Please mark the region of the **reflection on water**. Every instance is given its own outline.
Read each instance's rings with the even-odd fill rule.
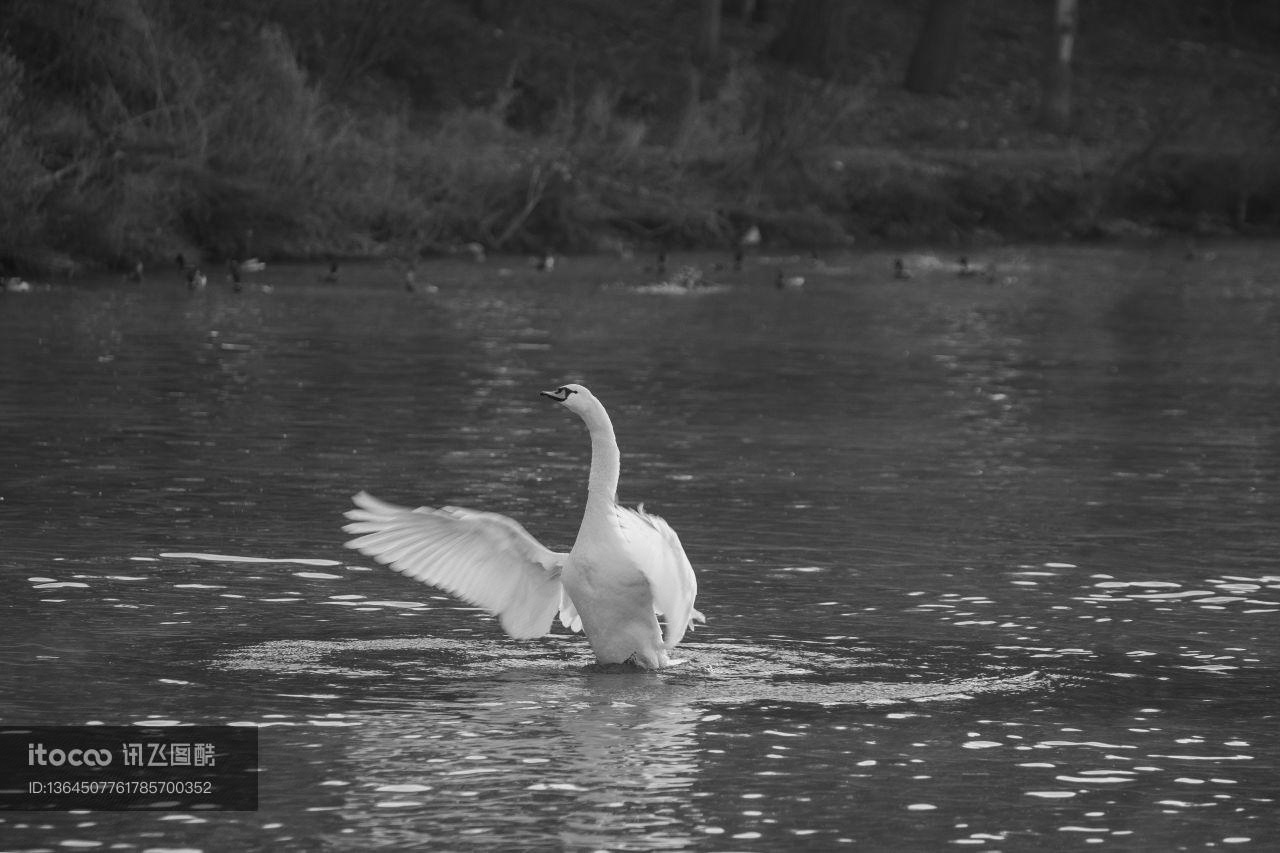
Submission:
[[[262,728],[261,811],[230,814],[0,814],[4,849],[635,849],[1014,849],[1102,844],[1122,849],[1273,848],[1277,837],[1275,711],[1280,532],[1280,283],[1271,246],[1224,246],[1214,263],[1186,263],[1180,251],[1042,250],[996,252],[992,276],[956,279],[949,259],[914,255],[910,283],[891,279],[891,257],[767,258],[694,294],[659,287],[619,262],[579,259],[548,275],[444,262],[432,274],[437,293],[405,294],[391,274],[373,267],[338,286],[317,286],[312,270],[268,269],[273,292],[188,294],[184,286],[54,288],[0,299],[0,515],[3,519],[0,722],[256,725]],[[594,669],[583,639],[563,633],[515,644],[482,614],[342,549],[341,513],[361,487],[403,503],[451,503],[508,513],[553,548],[571,544],[581,510],[587,453],[582,432],[541,405],[536,390],[570,379],[588,383],[611,408],[623,452],[622,499],[645,502],[674,524],[698,572],[706,625],[679,648],[684,665],[658,674]],[[801,292],[773,288],[777,269],[806,276]]]

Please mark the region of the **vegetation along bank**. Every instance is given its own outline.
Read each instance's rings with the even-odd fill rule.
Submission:
[[[492,252],[589,252],[726,246],[753,224],[768,246],[792,248],[934,241],[951,244],[1104,236],[1273,234],[1280,229],[1280,5],[1270,0],[672,0],[272,0],[13,0],[0,6],[0,272],[49,276],[187,258],[421,257],[477,244]]]

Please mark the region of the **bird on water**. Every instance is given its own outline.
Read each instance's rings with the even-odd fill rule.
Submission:
[[[697,592],[696,576],[675,531],[660,517],[618,505],[616,494],[620,470],[620,454],[611,420],[601,402],[584,386],[571,383],[541,394],[582,418],[592,443],[586,507],[575,543],[568,553],[550,551],[509,516],[454,507],[408,509],[380,501],[363,492],[354,496],[355,509],[347,510],[344,531],[358,536],[345,544],[409,577],[440,588],[497,616],[506,633],[516,639],[534,639],[547,633],[557,612],[564,627],[585,633],[597,660],[604,664],[630,664],[653,670],[681,662],[670,657],[687,630],[706,619],[693,607]]]

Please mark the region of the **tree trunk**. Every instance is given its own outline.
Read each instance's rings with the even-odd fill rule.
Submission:
[[[719,53],[721,26],[722,0],[701,0],[699,26],[694,35],[689,58],[686,64],[687,89],[685,103],[677,136],[676,147],[682,151],[694,136],[699,114],[707,71],[714,65]]]
[[[958,76],[965,28],[972,0],[931,0],[924,24],[917,39],[910,61],[905,82],[905,89],[918,94],[947,94]]]
[[[1062,133],[1068,130],[1071,124],[1071,106],[1072,60],[1076,33],[1077,11],[1077,0],[1055,0],[1052,38],[1049,43],[1049,54],[1045,72],[1040,109],[1040,123],[1047,129],[1056,133]]]
[[[792,6],[782,31],[769,48],[769,56],[803,72],[826,79],[836,76],[846,51],[846,30],[852,4],[846,0],[802,0]]]

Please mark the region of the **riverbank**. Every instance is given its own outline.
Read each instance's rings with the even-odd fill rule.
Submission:
[[[968,45],[973,55],[953,97],[907,96],[898,84],[921,4],[891,4],[850,32],[847,66],[836,81],[812,81],[762,58],[776,26],[726,21],[724,55],[699,102],[683,108],[682,45],[669,43],[674,23],[650,11],[604,3],[574,12],[551,3],[496,27],[467,4],[431,5],[432,18],[380,21],[367,41],[381,51],[364,63],[334,60],[341,27],[374,26],[342,5],[273,20],[231,1],[196,10],[155,0],[121,0],[113,16],[68,4],[94,20],[61,20],[53,6],[19,4],[0,63],[0,266],[5,274],[68,276],[82,270],[168,263],[178,254],[212,263],[228,258],[419,257],[450,253],[474,243],[496,252],[577,252],[728,247],[754,224],[767,245],[778,249],[898,243],[989,244],[1007,240],[1280,234],[1280,122],[1274,117],[1280,58],[1241,35],[1197,23],[1091,10],[1082,21],[1074,133],[1062,138],[1035,129],[1038,22],[1022,3],[986,2],[975,15]],[[631,27],[634,45],[625,51],[600,35],[621,24]]]

